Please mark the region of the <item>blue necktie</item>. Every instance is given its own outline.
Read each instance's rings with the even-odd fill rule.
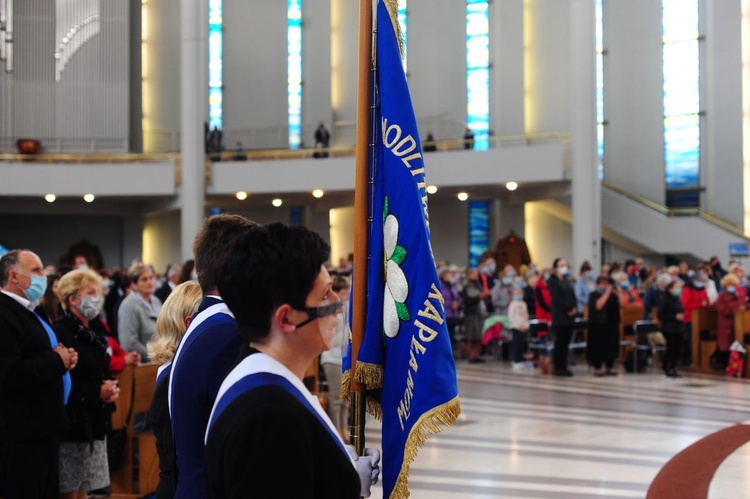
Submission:
[[[58,345],[58,340],[55,333],[45,320],[35,312],[34,313],[44,328],[48,336],[53,349]],[[70,372],[66,372],[63,376],[63,398],[64,404],[67,404],[71,390],[72,382]]]

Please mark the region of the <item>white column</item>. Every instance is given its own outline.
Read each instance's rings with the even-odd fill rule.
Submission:
[[[584,260],[588,260],[596,271],[600,265],[601,213],[601,192],[597,169],[595,95],[595,13],[593,0],[571,0],[570,21],[572,82],[571,129],[571,138],[573,241],[573,257],[572,268],[577,268]]]
[[[207,96],[206,79],[202,73],[208,70],[204,47],[207,42],[207,24],[201,10],[207,11],[206,0],[180,0],[181,16],[181,98],[180,102],[181,114],[181,131],[182,183],[180,193],[181,219],[181,256],[183,260],[192,258],[192,243],[204,216],[204,164],[204,108],[207,104]]]

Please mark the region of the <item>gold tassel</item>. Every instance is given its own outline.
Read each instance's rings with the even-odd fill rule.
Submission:
[[[347,402],[351,402],[351,370],[347,369],[346,371],[342,373],[342,380],[340,388],[340,397],[343,401]]]
[[[397,40],[402,61],[405,56],[405,38],[398,20],[398,16],[399,0],[380,0],[384,1],[388,10]]]
[[[364,384],[367,390],[371,390],[381,388],[383,385],[383,366],[375,364],[358,361],[356,364],[355,380],[359,383]]]
[[[402,466],[389,499],[405,499],[409,497],[408,481],[410,465],[416,457],[419,450],[430,436],[441,432],[444,428],[452,425],[457,419],[461,411],[459,398],[458,397],[422,415],[413,427],[407,439]]]

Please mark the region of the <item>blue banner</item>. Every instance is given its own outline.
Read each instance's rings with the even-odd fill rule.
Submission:
[[[460,412],[454,360],[445,317],[444,304],[430,242],[428,209],[423,156],[415,117],[401,60],[394,13],[390,13],[385,1],[380,1],[377,9],[376,76],[374,98],[375,154],[370,169],[373,186],[371,194],[371,221],[368,252],[366,328],[358,356],[356,379],[368,388],[368,411],[382,418],[383,484],[385,497],[409,497],[408,478],[409,466],[428,437],[455,422]]]

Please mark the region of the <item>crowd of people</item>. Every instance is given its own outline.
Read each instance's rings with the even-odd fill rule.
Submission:
[[[318,359],[333,384],[341,377],[342,349],[348,334],[344,315],[348,298],[347,260],[335,269],[329,265],[330,247],[318,234],[307,229],[276,223],[262,226],[238,215],[223,214],[206,218],[194,241],[193,258],[160,274],[138,259],[126,270],[89,269],[85,256],[78,255],[65,267],[46,266],[32,250],[12,250],[0,257],[0,496],[6,499],[67,497],[85,498],[92,493],[106,494],[111,481],[106,442],[111,429],[111,414],[121,395],[116,375],[127,366],[151,362],[159,366],[147,423],[155,434],[160,473],[156,497],[235,497],[260,496],[368,497],[379,476],[379,450],[367,448],[361,457],[347,442],[349,407],[332,388],[327,410],[302,381],[307,368]],[[280,483],[267,479],[294,462],[294,479]]]
[[[499,269],[492,254],[488,253],[473,267],[463,269],[448,262],[441,262],[438,269],[445,303],[447,322],[457,357],[466,357],[470,363],[483,363],[499,324],[505,331],[501,339],[510,342],[511,364],[514,370],[525,370],[533,366],[551,364],[553,375],[567,377],[574,375],[569,366],[571,337],[584,325],[586,332],[586,359],[596,377],[618,375],[621,321],[625,314],[658,323],[660,331],[649,340],[664,347],[661,367],[666,377],[679,377],[677,366],[690,366],[692,359],[692,324],[693,310],[712,307],[718,312],[717,347],[713,356],[715,369],[722,369],[728,361],[733,337],[734,314],[747,308],[749,289],[743,264],[731,260],[725,270],[716,256],[693,267],[686,262],[668,266],[645,265],[642,258],[603,264],[598,272],[585,260],[575,272],[563,258],[556,258],[549,267],[539,267],[533,263],[516,267],[509,264]],[[542,342],[543,347],[530,351],[528,342],[546,336]]]

